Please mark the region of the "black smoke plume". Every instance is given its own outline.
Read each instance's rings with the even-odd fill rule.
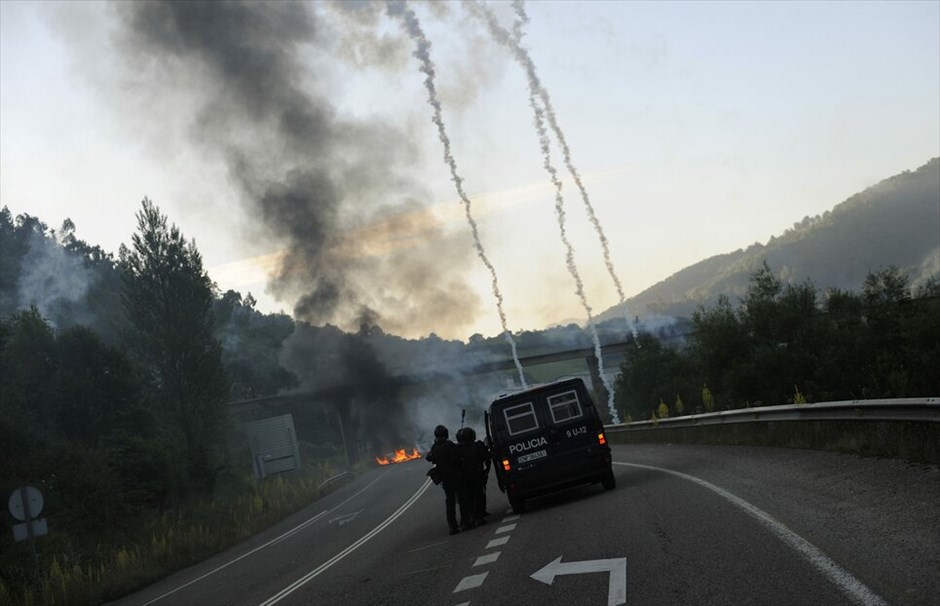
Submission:
[[[300,376],[304,389],[324,394],[348,424],[349,439],[371,441],[376,448],[399,448],[413,443],[414,432],[402,411],[400,380],[391,376],[368,337],[379,323],[387,331],[417,333],[463,326],[473,321],[481,301],[461,278],[473,258],[465,237],[448,235],[421,201],[429,198],[412,176],[422,148],[410,135],[408,115],[397,124],[350,116],[334,104],[335,91],[331,85],[343,67],[394,69],[402,37],[364,38],[378,14],[374,5],[271,2],[185,2],[125,2],[116,6],[123,27],[119,42],[131,83],[150,97],[135,112],[145,117],[147,105],[187,108],[183,115],[167,114],[184,122],[188,137],[206,157],[223,161],[249,219],[263,227],[252,232],[271,241],[270,249],[282,251],[268,286],[274,297],[291,303],[299,326],[283,347],[281,365]],[[348,35],[336,22],[352,27]]]
[[[469,262],[471,252],[463,240],[446,235],[430,213],[420,214],[427,195],[410,175],[422,149],[406,131],[407,120],[394,124],[344,117],[331,100],[335,64],[354,51],[335,40],[343,34],[331,29],[323,11],[341,12],[341,23],[368,22],[375,11],[366,4],[355,10],[320,4],[209,2],[130,2],[117,5],[125,27],[120,44],[138,86],[145,81],[152,92],[150,104],[185,96],[197,109],[186,119],[189,136],[208,156],[224,160],[230,179],[242,193],[248,216],[257,219],[273,247],[284,250],[268,287],[277,299],[292,302],[296,318],[318,324],[332,322],[350,329],[364,306],[381,311],[386,330],[429,331],[442,324],[461,326],[472,321],[480,301],[458,277]],[[384,37],[373,42],[393,51],[399,44]],[[387,244],[376,252],[375,237]],[[399,214],[420,220],[396,219]]]

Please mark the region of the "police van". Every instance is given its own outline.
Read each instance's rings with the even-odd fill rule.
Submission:
[[[522,513],[527,498],[579,484],[600,482],[607,491],[616,486],[611,463],[611,451],[607,443],[602,421],[581,378],[570,378],[497,397],[485,414],[487,444],[491,449],[499,488],[506,493],[514,513]]]

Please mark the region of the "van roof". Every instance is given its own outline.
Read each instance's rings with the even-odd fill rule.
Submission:
[[[579,383],[583,385],[583,380],[579,377],[564,377],[548,383],[534,385],[527,388],[501,394],[497,396],[493,403],[496,404],[504,400],[541,392],[558,386],[578,384]]]

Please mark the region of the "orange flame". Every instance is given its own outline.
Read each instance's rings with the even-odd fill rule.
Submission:
[[[376,456],[375,459],[379,465],[388,465],[392,463],[399,463],[420,458],[421,456],[417,448],[413,448],[412,452],[408,454],[405,449],[399,449],[395,451],[393,455],[387,456]]]

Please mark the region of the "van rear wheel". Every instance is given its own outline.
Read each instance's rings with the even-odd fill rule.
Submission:
[[[616,485],[616,481],[612,469],[608,469],[602,477],[601,482],[604,489],[608,491],[614,489]]]
[[[525,504],[524,499],[515,494],[513,490],[507,490],[507,495],[509,502],[514,514],[522,514],[525,509]]]

